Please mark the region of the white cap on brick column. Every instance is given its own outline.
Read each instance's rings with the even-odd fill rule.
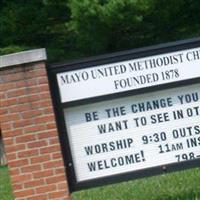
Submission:
[[[5,67],[17,65],[29,63],[33,62],[42,61],[47,59],[46,52],[46,51],[44,48],[38,49],[26,51],[11,54],[0,56],[0,69]]]

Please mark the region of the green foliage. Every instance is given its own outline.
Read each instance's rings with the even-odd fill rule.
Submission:
[[[148,18],[146,20],[147,23],[152,25],[151,26],[147,26],[151,35],[152,42],[158,43],[167,41],[171,41],[195,37],[199,36],[200,32],[200,25],[199,21],[200,9],[200,2],[192,0],[176,0],[178,1],[170,0],[154,0],[153,5],[152,3],[152,8],[148,14]]]
[[[0,12],[0,45],[3,49],[8,46],[20,46],[18,47],[25,46],[31,49],[32,48],[46,47],[47,49],[56,48],[63,49],[63,43],[68,36],[67,30],[65,27],[65,23],[68,19],[70,15],[69,12],[70,12],[67,6],[66,1],[59,1],[59,4],[55,1],[46,1],[36,0],[32,1],[26,0],[22,0],[18,1],[3,1],[3,5]],[[13,48],[13,52],[18,49]],[[50,56],[53,57],[53,55]]]
[[[49,61],[60,61],[66,59],[77,58],[85,56],[89,56],[139,47],[165,42],[189,38],[199,36],[200,32],[200,25],[199,21],[200,13],[200,1],[188,0],[118,0],[62,0],[58,1],[50,0],[0,0],[0,54],[8,53],[4,49],[10,48],[9,52],[14,52],[26,48],[30,49],[43,47],[47,48]]]
[[[69,5],[72,13],[72,18],[68,24],[68,28],[73,31],[75,36],[78,48],[82,50],[84,54],[89,55],[108,52],[125,49],[136,46],[136,44],[140,38],[144,37],[139,30],[141,29],[141,24],[150,6],[145,0],[112,0],[108,1],[94,0],[85,0],[81,1],[77,0],[71,0]]]
[[[5,48],[0,48],[0,55],[4,55],[13,53],[22,51],[27,50],[28,50],[28,47],[23,47],[11,45],[12,46],[3,47]]]

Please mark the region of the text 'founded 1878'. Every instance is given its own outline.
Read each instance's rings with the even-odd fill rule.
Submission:
[[[130,60],[121,61],[116,63],[112,63],[104,65],[89,67],[85,69],[73,70],[73,71],[58,73],[57,78],[61,100],[62,103],[74,101],[78,100],[121,92],[163,84],[173,82],[195,78],[200,76],[199,63],[200,65],[200,48],[193,48],[193,49],[177,51],[172,53],[162,54],[154,56]]]

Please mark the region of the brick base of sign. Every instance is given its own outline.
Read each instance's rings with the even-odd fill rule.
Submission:
[[[44,61],[37,61],[31,62],[29,59],[28,63],[19,64],[10,66],[0,66],[0,127],[3,137],[8,164],[13,190],[13,195],[16,200],[48,200],[52,199],[57,200],[71,200],[66,179],[66,176],[60,147],[51,98],[50,95],[48,80]]]

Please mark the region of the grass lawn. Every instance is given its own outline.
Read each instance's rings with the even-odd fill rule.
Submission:
[[[188,170],[174,173],[141,179],[136,180],[102,187],[75,192],[72,195],[73,200],[200,200],[200,169],[191,169],[193,170]],[[13,200],[11,193],[12,193],[8,174],[7,167],[0,167],[0,200]]]
[[[13,200],[12,193],[11,184],[10,186],[10,181],[7,169],[7,167],[0,167],[0,200]]]
[[[118,184],[91,189],[83,191],[76,192],[72,194],[73,200],[200,200],[200,169],[191,169],[193,170],[188,170],[164,175],[135,180]]]

